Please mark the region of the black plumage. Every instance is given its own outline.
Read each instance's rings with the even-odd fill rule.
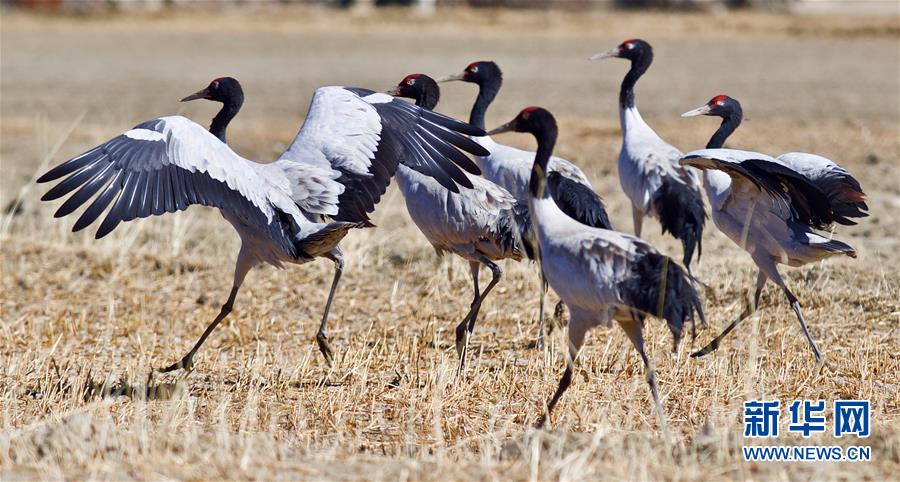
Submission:
[[[660,188],[655,192],[651,201],[660,221],[663,233],[669,232],[683,244],[683,262],[688,269],[696,248],[698,260],[702,253],[702,235],[706,219],[706,215],[702,198],[693,188],[680,182],[665,179]]]
[[[566,177],[555,171],[551,171],[547,176],[547,185],[554,201],[561,210],[570,217],[582,223],[592,227],[607,229],[613,229],[608,217],[604,204],[600,196],[589,187],[572,179]]]

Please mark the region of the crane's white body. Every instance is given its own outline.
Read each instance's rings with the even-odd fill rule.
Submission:
[[[631,202],[634,212],[644,216],[658,217],[651,202],[653,194],[661,187],[666,178],[691,186],[695,191],[700,192],[700,184],[699,173],[677,164],[682,155],[680,151],[660,138],[657,134],[644,120],[636,107],[620,108],[620,122],[623,135],[623,140],[618,162],[619,180],[624,192]]]
[[[534,162],[535,152],[528,151],[497,143],[489,136],[472,138],[492,154],[488,156],[478,156],[474,158],[484,177],[507,190],[518,201],[526,205],[530,196],[529,187],[532,166]],[[581,169],[572,163],[560,157],[552,156],[548,163],[548,172],[557,172],[563,176],[593,189],[587,177]]]
[[[468,175],[474,187],[470,189],[464,188],[457,193],[449,191],[432,178],[407,167],[401,165],[394,177],[404,197],[409,214],[418,228],[434,248],[439,256],[448,251],[458,255],[469,261],[480,262],[479,254],[491,260],[510,258],[520,259],[520,250],[502,242],[499,226],[503,223],[515,223],[513,211],[516,201],[508,191],[481,176]]]

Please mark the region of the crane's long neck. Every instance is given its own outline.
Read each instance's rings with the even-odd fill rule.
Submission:
[[[223,106],[213,119],[209,129],[209,131],[224,143],[227,143],[226,138],[226,130],[230,122],[239,112],[243,102],[243,94],[229,96],[223,103]]]
[[[742,113],[739,108],[726,117],[724,117],[720,126],[707,143],[706,148],[710,149],[723,147],[726,140],[738,127],[742,121]]]
[[[653,57],[651,52],[647,52],[632,60],[630,69],[624,78],[621,85],[619,100],[621,110],[635,107],[634,91],[634,87],[639,78],[646,72],[652,62]]]
[[[472,125],[482,129],[486,129],[485,122],[485,117],[487,109],[498,93],[502,84],[502,79],[495,77],[491,77],[479,83],[479,92],[471,111],[469,123]]]
[[[550,196],[549,192],[546,188],[546,180],[548,164],[554,148],[558,133],[556,125],[544,126],[539,132],[535,133],[538,145],[533,166],[529,185],[532,196],[536,199],[544,199]]]

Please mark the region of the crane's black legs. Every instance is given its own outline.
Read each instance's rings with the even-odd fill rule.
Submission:
[[[247,274],[259,262],[253,258],[242,247],[238,255],[235,270],[232,289],[226,302],[222,307],[219,314],[208,326],[194,346],[180,361],[173,364],[160,370],[162,372],[170,372],[179,369],[184,369],[189,372],[193,369],[193,357],[202,345],[217,326],[232,310],[236,296]]]
[[[760,269],[758,272],[753,300],[747,305],[737,319],[728,326],[706,346],[691,355],[691,357],[701,357],[716,350],[719,346],[722,340],[741,322],[755,312],[758,306],[761,293],[767,279],[766,274]]]
[[[642,333],[642,321],[619,321],[619,323],[640,355],[644,364],[646,373],[646,379],[650,389],[661,425],[661,430],[666,440],[668,439],[666,416],[659,397],[657,380],[657,376],[652,362],[647,355],[644,348],[644,341]]]
[[[822,357],[808,329],[808,326],[801,312],[799,301],[787,287],[777,270],[773,264],[770,269],[769,277],[774,282],[781,287],[789,302],[801,326],[803,332],[813,352],[817,364],[821,364]]]
[[[536,424],[536,428],[543,428],[550,418],[551,414],[564,392],[568,389],[571,384],[574,368],[574,363],[583,344],[588,327],[588,325],[581,320],[577,320],[571,315],[568,329],[569,343],[569,350],[567,360],[567,365],[556,390],[547,405],[546,410],[541,416]]]
[[[488,285],[483,292],[479,293],[478,284],[478,276],[480,264],[475,262],[470,262],[470,266],[473,278],[474,288],[474,296],[472,304],[468,313],[456,329],[456,348],[460,362],[460,372],[465,365],[465,360],[468,349],[468,344],[469,338],[474,330],[475,325],[482,302],[493,288],[500,280],[502,276],[502,269],[496,264],[482,255],[478,254],[480,262],[492,270],[492,278]]]
[[[333,280],[326,303],[323,316],[316,336],[316,340],[321,353],[325,358],[328,365],[333,364],[334,353],[326,335],[326,326],[332,303],[344,266],[344,262],[340,254],[330,253],[327,257],[333,261],[335,265],[335,270]]]
[[[548,284],[542,270],[541,272],[540,281],[540,293],[539,316],[539,334],[535,346],[539,350],[543,349],[545,337],[545,299],[548,289]]]

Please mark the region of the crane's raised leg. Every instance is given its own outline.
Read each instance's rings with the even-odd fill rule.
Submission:
[[[541,416],[536,424],[536,428],[543,428],[548,420],[549,420],[553,410],[563,394],[567,390],[571,384],[574,368],[574,364],[584,341],[589,324],[570,315],[570,321],[568,325],[569,348],[566,368],[560,380],[556,390],[546,406],[546,410]]]
[[[233,282],[233,287],[227,300],[216,317],[207,327],[192,349],[179,361],[159,370],[164,373],[171,372],[180,369],[184,369],[188,372],[192,371],[193,365],[193,357],[209,336],[215,329],[219,323],[223,320],[231,313],[236,296],[248,272],[256,264],[246,253],[242,247],[237,260]]]
[[[333,279],[325,307],[322,319],[316,337],[317,344],[328,365],[332,365],[334,358],[334,352],[328,340],[326,333],[326,327],[336,289],[340,280],[344,266],[344,262],[340,251],[336,249],[329,253],[326,257],[334,262],[335,270]]]
[[[761,294],[767,278],[763,271],[759,270],[757,275],[755,292],[752,301],[746,305],[744,309],[737,319],[729,325],[707,345],[690,356],[692,357],[700,357],[717,350],[721,342],[739,323],[755,312],[758,306]]]
[[[643,215],[643,211],[636,206],[632,205],[633,225],[634,229],[634,233],[636,237],[641,237]]]
[[[640,355],[645,366],[646,380],[649,386],[660,422],[663,435],[666,440],[669,440],[667,428],[666,416],[659,397],[657,380],[657,376],[654,368],[652,362],[647,355],[644,348],[644,341],[642,333],[643,323],[640,321],[619,321],[619,323]]]
[[[457,350],[460,360],[460,372],[464,366],[470,336],[474,330],[475,325],[481,305],[489,293],[500,280],[502,276],[502,269],[496,264],[482,255],[478,254],[480,262],[492,270],[492,278],[485,290],[479,294],[477,282],[478,272],[478,263],[470,263],[475,286],[476,295],[469,312],[463,320],[457,327],[456,332],[456,344]]]

